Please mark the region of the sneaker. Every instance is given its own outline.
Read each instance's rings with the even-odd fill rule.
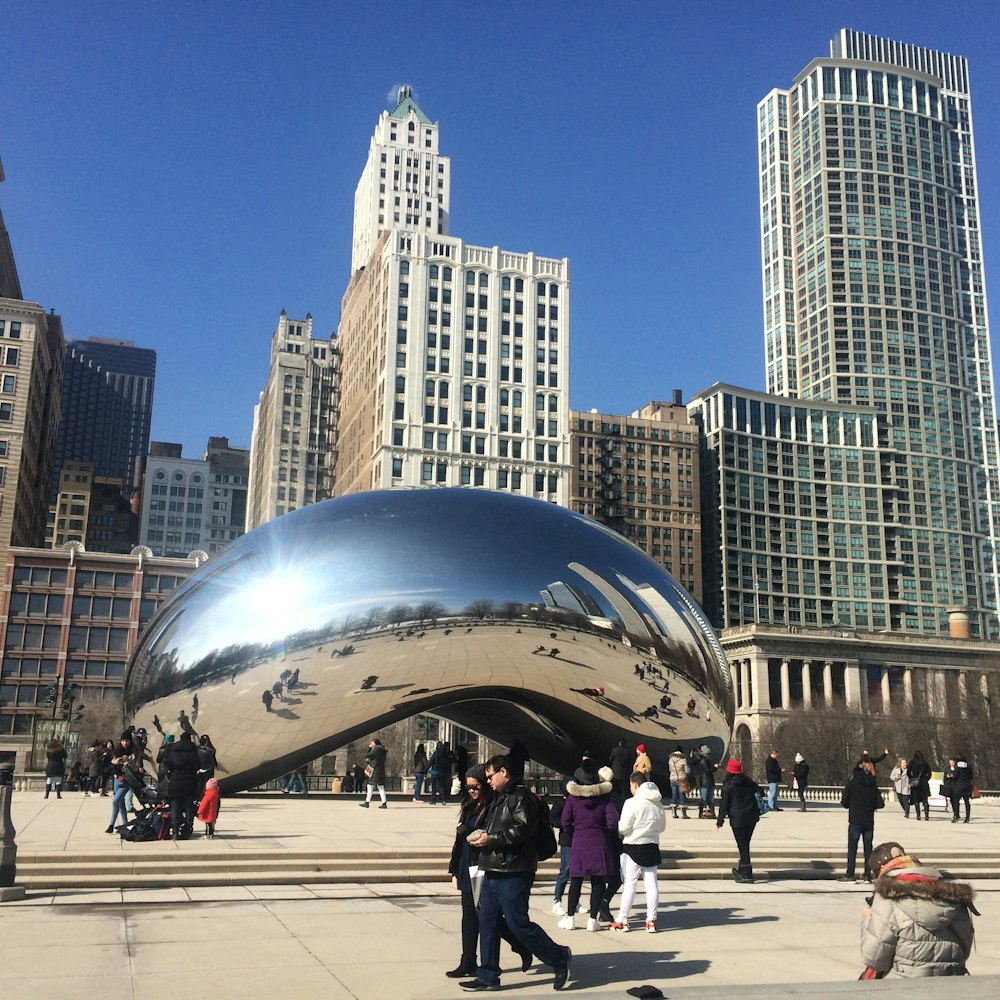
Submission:
[[[565,950],[565,960],[563,964],[554,967],[555,977],[554,976],[553,986],[555,990],[561,990],[565,988],[569,979],[570,973],[570,967],[572,956],[571,950],[567,947]]]
[[[369,803],[367,802],[361,802],[360,804],[359,802],[359,806],[363,808],[369,808]]]
[[[656,921],[646,921],[645,928],[648,933],[656,933]]]
[[[462,989],[468,992],[500,991],[500,983],[488,984],[478,979],[471,980],[463,981],[458,984]]]
[[[628,932],[630,929],[628,922],[624,921],[612,920],[609,926],[611,930],[621,932]]]
[[[566,915],[558,921],[557,925],[560,929],[567,930],[574,930],[574,919],[572,915]]]
[[[566,911],[561,901],[557,900],[553,903],[551,913],[561,917],[566,915]]]
[[[598,919],[594,918],[588,918],[586,929],[590,932],[596,932],[602,929],[601,925]]]
[[[854,875],[845,874],[837,880],[841,882],[845,882],[854,883],[856,880]]]

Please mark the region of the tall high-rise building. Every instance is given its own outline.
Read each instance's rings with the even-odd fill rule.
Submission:
[[[290,319],[283,309],[272,338],[268,379],[254,411],[249,467],[246,525],[247,531],[287,512],[331,497],[337,450],[337,405],[340,365],[337,337],[313,338],[311,314],[304,319]]]
[[[44,544],[59,415],[59,402],[62,383],[64,338],[60,316],[45,311],[36,303],[19,299],[0,298],[0,553],[9,546],[36,546]]]
[[[132,341],[92,337],[85,341],[67,341],[65,370],[53,492],[58,488],[59,471],[65,461],[85,461],[93,464],[96,476],[120,479],[126,494],[131,490],[149,446],[156,365],[155,350],[136,347]]]
[[[479,486],[534,496],[566,505],[569,497],[569,261],[470,245],[448,234],[450,195],[449,162],[438,152],[438,129],[417,106],[408,88],[401,88],[397,106],[380,117],[356,194],[351,280],[343,298],[339,331],[341,374],[336,494],[400,486],[428,485]]]
[[[0,210],[0,298],[21,299],[22,294],[11,243],[3,218],[2,210]],[[5,180],[2,160],[0,160],[0,184]]]
[[[578,411],[570,412],[570,436],[572,460],[576,473],[570,485],[570,508],[599,520],[627,538],[668,571],[698,600],[702,602],[702,533],[701,524],[699,427],[690,420],[678,390],[672,403],[653,401],[628,416]]]
[[[773,90],[758,106],[764,316],[768,392],[874,409],[883,414],[886,436],[876,479],[879,510],[866,514],[885,534],[886,604],[889,628],[946,634],[949,608],[969,608],[975,634],[997,637],[998,456],[992,368],[979,223],[980,211],[967,63],[963,58],[844,29],[832,40],[829,57],[814,59],[787,89]],[[813,443],[830,445],[824,420]]]

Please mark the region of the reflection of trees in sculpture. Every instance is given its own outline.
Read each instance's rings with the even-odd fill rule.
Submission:
[[[384,607],[380,606],[373,606],[365,615],[362,622],[364,631],[369,631],[383,625],[386,619],[386,612]]]
[[[464,610],[463,614],[475,618],[482,620],[489,616],[494,610],[494,601],[482,598],[473,601],[468,604]]]
[[[447,612],[443,605],[436,602],[423,602],[416,607],[415,612],[415,618],[421,624],[427,623],[435,625],[438,619],[445,616]]]
[[[396,626],[414,619],[415,613],[411,606],[404,604],[401,604],[391,607],[386,616],[386,622],[391,626]]]

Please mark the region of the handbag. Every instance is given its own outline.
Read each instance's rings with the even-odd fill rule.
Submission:
[[[760,792],[755,792],[754,796],[757,808],[760,815],[765,815],[770,811],[770,807]]]
[[[691,788],[690,781],[686,778],[682,778],[678,783],[678,787],[682,794],[686,795],[691,792]]]
[[[370,765],[365,765],[364,770],[364,775],[367,777],[371,777],[373,773],[373,767]]]

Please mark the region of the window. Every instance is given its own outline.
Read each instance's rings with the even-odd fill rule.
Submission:
[[[4,402],[0,404],[0,421],[12,421],[12,404],[10,403]]]
[[[14,393],[16,389],[16,376],[12,375],[4,375],[0,384],[0,391],[6,394]]]
[[[15,366],[18,364],[19,348],[9,348],[6,349],[5,361],[5,365],[10,366]]]

